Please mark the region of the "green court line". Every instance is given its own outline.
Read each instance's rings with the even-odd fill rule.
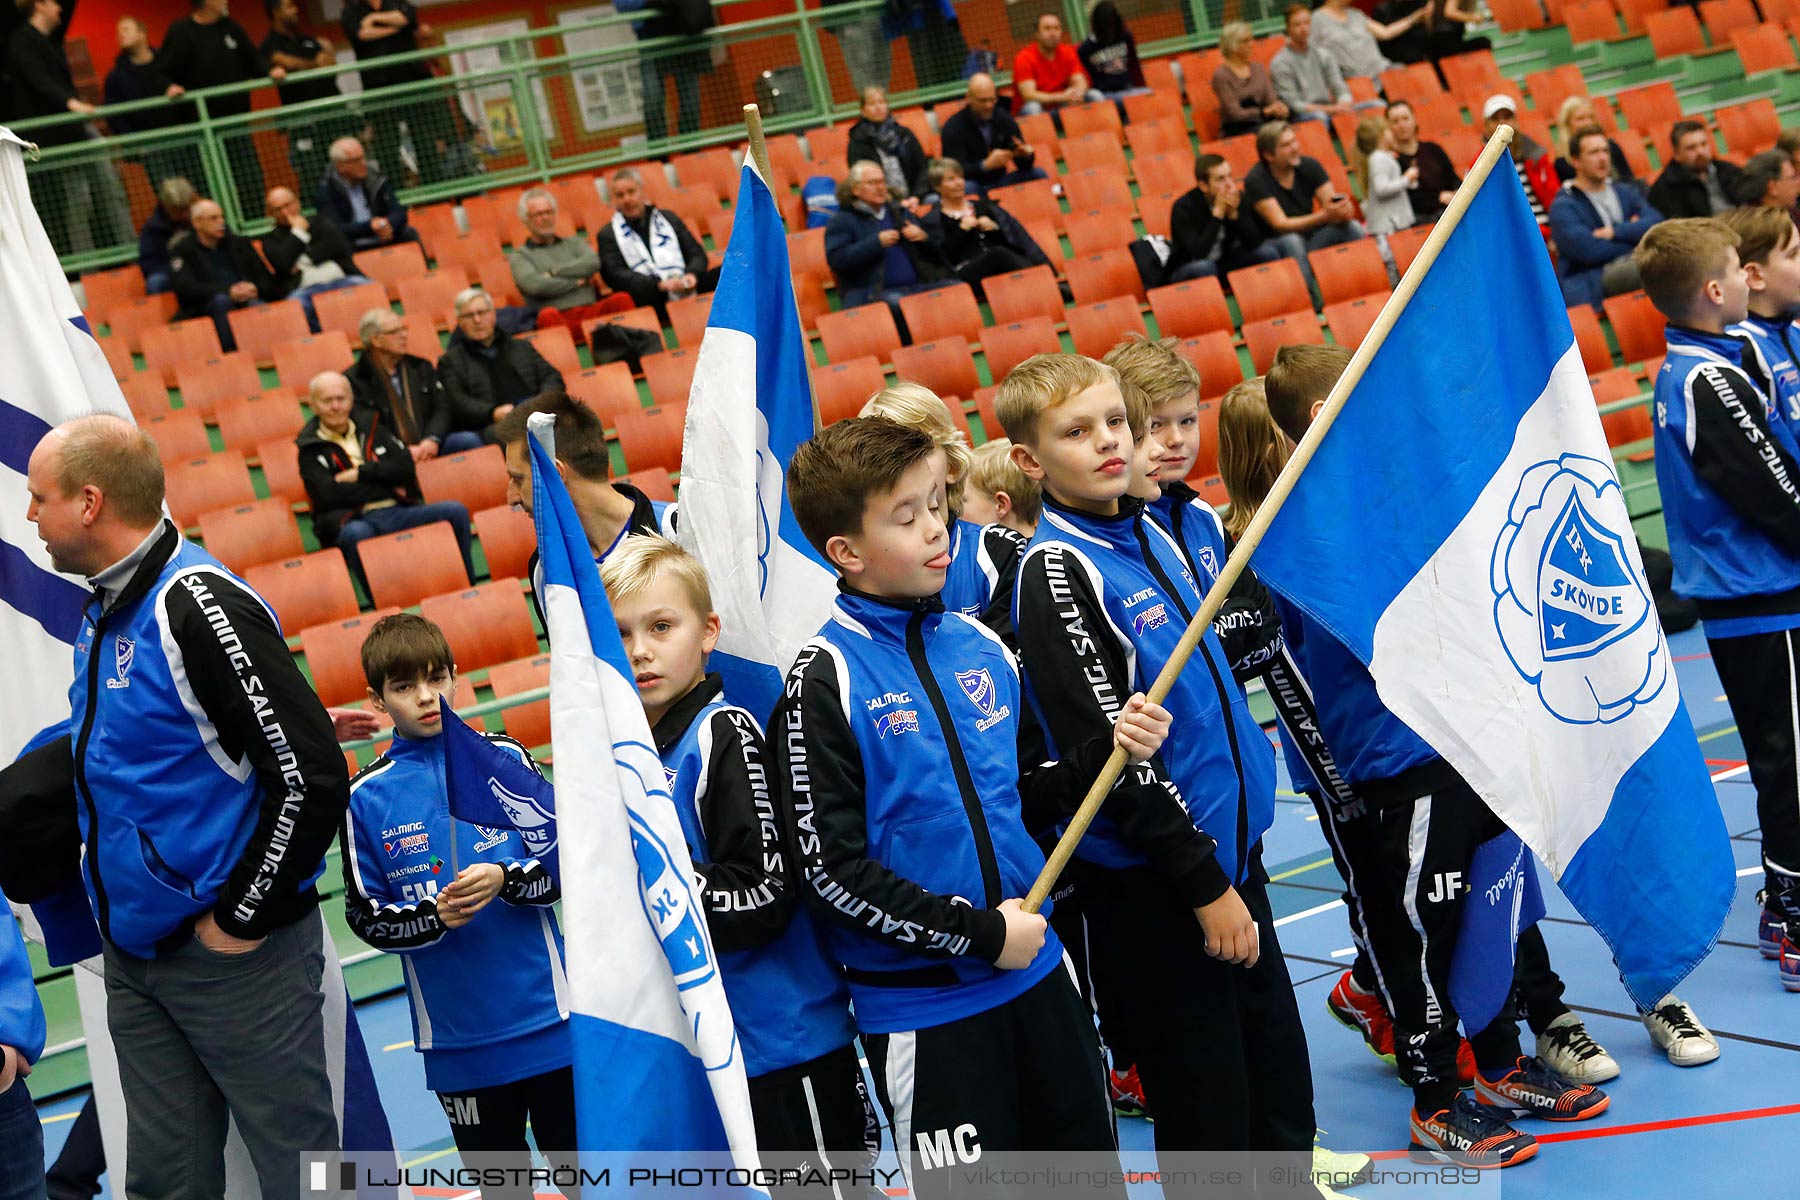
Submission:
[[[1701,743],[1705,743],[1738,731],[1734,723],[1700,736],[1696,739]]]
[[[1329,866],[1333,864],[1333,858],[1329,856],[1270,875],[1270,882],[1277,882],[1300,875],[1324,866]]]

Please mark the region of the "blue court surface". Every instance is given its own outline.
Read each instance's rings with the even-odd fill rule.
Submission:
[[[1656,1050],[1634,1015],[1603,943],[1550,885],[1544,931],[1554,966],[1568,984],[1565,998],[1624,1069],[1606,1088],[1614,1102],[1600,1118],[1575,1125],[1522,1124],[1545,1144],[1536,1159],[1488,1177],[1486,1196],[1498,1185],[1509,1198],[1681,1197],[1685,1200],[1780,1195],[1791,1189],[1793,1148],[1800,1139],[1800,998],[1782,991],[1774,965],[1757,954],[1755,893],[1761,881],[1754,793],[1742,769],[1742,751],[1699,632],[1670,639],[1685,696],[1714,775],[1716,791],[1734,842],[1740,889],[1719,946],[1678,991],[1721,1041],[1721,1058],[1700,1068],[1677,1069]],[[1307,1028],[1319,1124],[1334,1149],[1368,1151],[1396,1169],[1404,1168],[1409,1095],[1383,1064],[1326,1012],[1326,996],[1350,960],[1351,942],[1334,869],[1311,806],[1284,784],[1274,826],[1264,841],[1280,935]],[[413,1050],[404,996],[392,995],[364,1004],[358,1010],[385,1104],[407,1165],[455,1161],[448,1128]],[[47,1151],[53,1158],[82,1100],[79,1095],[43,1106]],[[1143,1120],[1125,1120],[1119,1130],[1126,1149],[1149,1150],[1151,1127]],[[1421,1196],[1418,1188],[1367,1185],[1354,1191],[1358,1197]],[[1155,1196],[1154,1187],[1138,1186],[1133,1195]]]

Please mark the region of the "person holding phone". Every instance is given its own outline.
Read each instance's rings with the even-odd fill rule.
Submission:
[[[1306,282],[1315,307],[1323,304],[1306,255],[1312,250],[1360,239],[1367,235],[1348,197],[1338,188],[1318,161],[1302,153],[1297,133],[1288,122],[1277,120],[1262,125],[1255,138],[1260,162],[1248,172],[1244,181],[1244,197],[1269,232],[1269,242],[1284,256],[1295,260]]]

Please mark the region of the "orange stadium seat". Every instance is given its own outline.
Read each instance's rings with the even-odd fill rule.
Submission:
[[[1638,291],[1605,299],[1603,305],[1624,361],[1628,363],[1641,362],[1662,356],[1666,348],[1664,333],[1665,321],[1644,292]]]
[[[528,578],[528,562],[536,547],[535,527],[531,518],[511,506],[503,504],[473,512],[472,520],[490,578]]]
[[[275,348],[275,366],[279,382],[299,396],[307,396],[312,378],[322,371],[345,371],[354,361],[348,336],[336,330],[284,343]]]
[[[660,468],[652,468],[644,471],[629,472],[619,477],[619,481],[635,486],[650,500],[672,503],[677,499],[672,478],[667,470]]]
[[[893,354],[893,364],[898,378],[923,384],[942,397],[971,397],[981,385],[968,342],[960,336],[952,336],[896,349]]]
[[[233,397],[220,401],[217,415],[222,438],[225,447],[249,453],[263,441],[293,438],[299,433],[305,422],[296,396],[288,388],[279,387],[243,396]]]
[[[409,209],[407,216],[409,226],[418,232],[434,259],[443,261],[445,244],[463,236],[456,214],[454,202],[444,202],[433,204],[416,206]]]
[[[156,444],[160,458],[165,464],[177,461],[197,458],[212,453],[211,442],[205,426],[198,414],[182,410],[166,410],[162,412],[139,415],[140,425]]]
[[[1636,131],[1645,132],[1658,125],[1667,124],[1681,119],[1682,113],[1679,100],[1673,84],[1667,79],[1619,91],[1615,97],[1626,126]]]
[[[504,252],[497,240],[477,235],[464,235],[431,242],[434,266],[439,269],[456,266],[472,272],[481,259],[493,256],[503,256]],[[387,303],[386,289],[383,288],[382,303]]]
[[[239,352],[250,354],[259,368],[273,366],[273,349],[280,342],[310,336],[311,332],[304,309],[298,300],[283,300],[277,302],[235,310],[229,314],[228,320]]]
[[[1048,112],[1019,116],[1017,120],[1026,143],[1034,148],[1036,165],[1045,169],[1048,174],[1055,175],[1055,169],[1052,162],[1062,158],[1060,139],[1053,117]]]
[[[1092,170],[1117,173],[1123,179],[1128,173],[1128,162],[1119,135],[1113,132],[1097,132],[1079,136],[1070,136],[1063,141],[1064,159],[1070,173]]]
[[[1062,241],[1056,224],[1035,218],[1021,221],[1029,237],[1047,259],[1052,270],[1060,275],[1064,263]]]
[[[1112,167],[1093,167],[1071,171],[1061,179],[1071,210],[1080,211],[1111,207],[1116,207],[1129,212],[1134,207],[1126,175]]]
[[[1368,334],[1391,293],[1385,290],[1380,293],[1367,295],[1327,305],[1324,311],[1325,318],[1335,341],[1347,349],[1355,350]]]
[[[1243,329],[1245,345],[1251,356],[1253,366],[1258,373],[1266,373],[1273,362],[1276,353],[1282,345],[1324,344],[1323,333],[1316,316],[1310,310],[1259,321],[1246,322]]]
[[[166,503],[177,524],[184,528],[192,526],[202,512],[253,502],[257,498],[244,457],[240,451],[226,450],[204,456],[165,464]]]
[[[872,355],[812,368],[811,377],[820,426],[825,426],[856,415],[871,396],[887,384],[881,362]]]
[[[118,268],[84,273],[80,278],[84,300],[83,310],[95,328],[106,323],[111,313],[118,307],[140,300],[146,296],[144,275],[139,266],[134,264]]]
[[[791,273],[810,276],[825,284],[833,283],[833,276],[827,262],[824,247],[824,228],[810,228],[798,232],[788,233],[787,240]]]
[[[654,308],[644,307],[585,319],[580,324],[580,339],[583,344],[590,344],[592,330],[602,324],[613,324],[642,329],[656,336],[656,343],[649,353],[659,353],[666,348],[661,326]]]
[[[1668,10],[1671,6],[1670,0],[1615,0],[1622,17],[1626,33],[1630,35],[1641,35],[1647,32],[1647,19],[1650,15]]]
[[[612,415],[621,410],[634,410],[642,407],[636,384],[627,363],[614,362],[564,375],[564,386],[569,395],[583,402],[600,415],[604,423],[611,424]]]
[[[1005,436],[1004,431],[998,420],[995,408],[995,398],[999,389],[995,385],[977,389],[975,399],[978,413],[984,432],[986,440],[994,440]]]
[[[1135,297],[1121,295],[1104,300],[1072,306],[1067,311],[1068,327],[1076,353],[1098,359],[1132,332],[1147,337],[1147,329]]]
[[[290,506],[279,497],[202,513],[198,519],[201,538],[207,551],[240,576],[250,567],[303,555],[304,547]]]
[[[471,513],[506,502],[507,477],[502,450],[498,445],[488,444],[474,449],[436,457],[417,464],[416,473],[422,495],[427,502],[458,501]]]
[[[885,303],[872,303],[823,315],[818,319],[817,330],[828,360],[833,362],[871,355],[885,362],[902,342],[891,311]]]
[[[1066,147],[1068,140],[1097,133],[1110,136],[1116,143],[1122,133],[1122,124],[1118,110],[1110,99],[1062,107],[1058,113]]]
[[[354,617],[359,611],[358,597],[342,553],[335,546],[307,554],[296,553],[288,558],[249,565],[242,572],[247,583],[274,609],[284,633],[292,634],[310,626]]]
[[[469,236],[489,245],[497,247],[507,238],[502,233],[509,233],[517,218],[509,214],[503,214],[492,198],[484,195],[463,196],[460,204]]]
[[[1793,46],[1784,27],[1773,23],[1749,25],[1732,29],[1729,34],[1729,43],[1738,55],[1743,72],[1748,75],[1774,70],[1791,69],[1797,65]]]
[[[1389,236],[1389,251],[1394,255],[1398,269],[1403,277],[1430,234],[1432,226],[1424,226],[1403,230]]]
[[[438,328],[449,329],[454,322],[454,297],[470,286],[469,276],[463,268],[452,266],[438,269],[422,276],[399,280],[398,287],[400,304],[403,312],[411,316],[428,315]]]
[[[714,297],[709,293],[693,295],[672,301],[667,306],[671,326],[675,333],[678,347],[697,350],[700,345],[707,326]]]
[[[1198,106],[1204,97],[1212,97],[1216,105],[1216,94],[1212,87],[1212,81],[1218,68],[1223,65],[1223,56],[1215,45],[1198,51],[1182,54],[1176,57],[1175,62],[1181,74],[1184,89],[1190,105]]]
[[[987,196],[1021,221],[1043,220],[1060,229],[1063,218],[1060,202],[1055,194],[1053,183],[1047,178],[993,188]]]
[[[1307,255],[1325,305],[1387,290],[1391,286],[1386,266],[1376,242],[1371,237],[1314,251]]]
[[[1228,273],[1227,280],[1238,304],[1241,320],[1246,324],[1285,314],[1312,310],[1311,298],[1297,263],[1290,259],[1283,258],[1273,262],[1239,269]]]
[[[616,418],[616,429],[619,445],[628,469],[634,472],[658,466],[673,472],[680,469],[686,402],[664,404],[635,412],[621,412]]]
[[[1168,238],[1171,234],[1171,217],[1173,205],[1189,188],[1181,188],[1157,192],[1143,191],[1138,198],[1139,213],[1146,233]]]
[[[132,414],[140,419],[169,412],[171,408],[171,400],[169,392],[158,375],[135,372],[120,382],[121,390]],[[184,403],[184,411],[189,407]]]
[[[1578,65],[1574,63],[1565,63],[1556,67],[1530,72],[1524,76],[1525,86],[1540,113],[1554,114],[1568,96],[1588,96],[1588,88]],[[1534,4],[1536,0],[1524,0]]]
[[[1060,340],[1050,320],[1040,314],[987,329],[984,333],[982,347],[991,378],[998,384],[1014,366],[1037,353],[1055,353],[1062,349]]]
[[[1693,9],[1684,6],[1644,15],[1644,24],[1655,58],[1664,59],[1705,53],[1707,46],[1700,22]]]
[[[498,664],[489,669],[488,682],[498,700],[549,686],[550,656],[546,653],[511,662]],[[551,739],[551,723],[549,700],[545,699],[504,709],[500,713],[505,733],[530,749],[548,745]]]
[[[795,274],[790,276],[793,286],[802,329],[810,331],[816,324],[817,318],[831,310],[829,300],[824,290],[824,282],[814,275]]]
[[[428,271],[423,251],[417,243],[402,242],[358,252],[352,256],[360,274],[384,285],[391,301],[400,300],[399,283],[403,280],[423,277]]]
[[[1621,37],[1616,11],[1609,0],[1591,0],[1587,3],[1567,4],[1563,7],[1563,21],[1574,44],[1579,45],[1589,42],[1615,40]]]
[[[115,379],[122,381],[137,373],[132,360],[132,351],[121,337],[102,336],[95,338]]]
[[[1137,235],[1129,212],[1115,208],[1069,214],[1067,221],[1067,233],[1072,251],[1077,257],[1094,254],[1107,250],[1128,246]]]
[[[710,184],[719,196],[734,196],[737,191],[741,168],[730,150],[720,147],[689,153],[672,155],[670,161],[683,187],[691,187],[701,184]]]
[[[366,677],[361,666],[361,645],[377,621],[400,610],[396,607],[386,607],[374,611],[304,627],[300,634],[301,648],[316,691],[325,705],[343,705],[362,699],[367,693]]]
[[[699,352],[697,348],[679,348],[645,358],[642,365],[653,405],[676,403],[685,404],[691,392]]]
[[[972,343],[978,341],[982,332],[980,311],[973,289],[966,283],[956,283],[926,292],[903,296],[898,303],[914,343],[934,341],[947,336],[959,336]]]
[[[308,499],[298,470],[298,453],[296,444],[290,439],[275,439],[258,444],[256,448],[258,461],[271,496],[282,498],[291,504],[305,504]]]
[[[1772,100],[1765,96],[1754,100],[1717,109],[1714,114],[1728,150],[1735,157],[1744,158],[1773,146],[1780,132],[1781,120]],[[1795,65],[1790,47],[1788,67]],[[1781,33],[1782,44],[1787,47],[1786,34]]]
[[[429,316],[404,316],[402,322],[409,335],[407,351],[425,359],[435,365],[443,354],[443,346],[434,323]]]
[[[459,671],[472,671],[517,658],[532,656],[540,649],[534,628],[531,605],[516,578],[500,578],[488,583],[426,598],[421,602],[421,615],[441,626],[451,646]]]
[[[448,522],[443,521],[362,540],[354,546],[373,601],[376,605],[405,607],[419,603],[423,598],[470,586],[454,531]]]
[[[1118,296],[1131,295],[1141,301],[1145,295],[1143,281],[1130,250],[1123,246],[1073,258],[1064,265],[1075,302],[1083,304],[1092,303]]]
[[[1200,394],[1204,398],[1217,398],[1244,379],[1243,369],[1230,333],[1216,330],[1196,337],[1184,338],[1179,343],[1178,350],[1199,372],[1201,380]]]
[[[123,340],[126,347],[134,354],[142,352],[144,330],[164,327],[173,319],[179,303],[173,293],[162,293],[125,302],[117,303],[107,317],[106,323],[111,337]]]
[[[1217,330],[1232,334],[1234,325],[1218,278],[1202,278],[1163,286],[1149,291],[1148,299],[1161,336],[1165,338],[1182,338],[1200,335]]]
[[[1135,174],[1140,186],[1140,192],[1153,191],[1169,191],[1184,192],[1194,186],[1193,167],[1194,159],[1190,152],[1177,152],[1140,154],[1135,161]]]
[[[600,198],[591,175],[581,174],[553,180],[548,185],[557,199],[560,208],[568,212],[578,228],[586,232],[590,241],[611,220],[611,211]]]
[[[183,362],[216,357],[223,353],[216,326],[209,316],[144,329],[142,333],[142,343],[146,370],[159,375],[167,386],[173,387],[177,381],[176,370]]]
[[[341,331],[354,342],[359,340],[359,328],[362,317],[371,309],[390,307],[386,289],[380,284],[372,281],[351,287],[322,293],[313,298],[314,310],[322,332]]]
[[[848,140],[848,124],[841,124],[808,130],[805,136],[811,156],[812,171],[836,178],[841,176],[847,166]]]
[[[1568,315],[1585,369],[1591,376],[1613,368],[1612,353],[1597,316],[1589,305],[1578,305],[1568,309]]]
[[[1148,152],[1167,151],[1192,152],[1185,118],[1178,91],[1167,90],[1146,95],[1126,97],[1125,104],[1128,123],[1126,135],[1135,152],[1144,153],[1147,147],[1156,148]]]
[[[573,337],[566,326],[553,326],[548,328],[518,335],[516,339],[531,344],[546,361],[561,374],[566,375],[582,370]]]
[[[523,299],[512,271],[509,258],[501,251],[496,250],[473,262],[471,269],[472,278],[490,295],[493,302],[501,307],[523,305]],[[443,315],[425,314],[441,327],[445,320],[454,320],[453,292],[452,302],[444,307]]]
[[[214,417],[222,400],[250,395],[262,390],[261,378],[254,360],[246,353],[239,351],[196,361],[183,362],[177,366],[176,382],[184,408],[192,409],[208,420]]]
[[[1547,24],[1547,17],[1536,0],[1490,0],[1489,9],[1502,30],[1509,33],[1542,28]]]

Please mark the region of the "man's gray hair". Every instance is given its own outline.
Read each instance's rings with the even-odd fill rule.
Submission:
[[[616,171],[608,178],[612,181],[629,180],[638,184],[641,188],[643,184],[643,177],[639,170],[633,167],[623,167]]]
[[[334,165],[338,164],[352,156],[352,147],[356,151],[364,150],[361,143],[356,137],[344,137],[338,139],[331,144],[328,152],[330,161]]]
[[[479,287],[470,286],[457,293],[453,300],[454,312],[459,317],[463,315],[465,311],[477,298],[491,298],[488,292]]]
[[[362,344],[367,346],[379,332],[383,319],[395,315],[390,308],[376,307],[367,311],[360,320],[358,328],[359,338]]]
[[[176,175],[163,180],[158,192],[159,199],[164,208],[186,212],[198,196],[197,188],[187,179]]]
[[[526,219],[528,206],[535,200],[541,199],[549,201],[554,212],[559,208],[555,195],[547,187],[538,186],[527,190],[520,196],[517,207],[518,216],[522,221]]]

